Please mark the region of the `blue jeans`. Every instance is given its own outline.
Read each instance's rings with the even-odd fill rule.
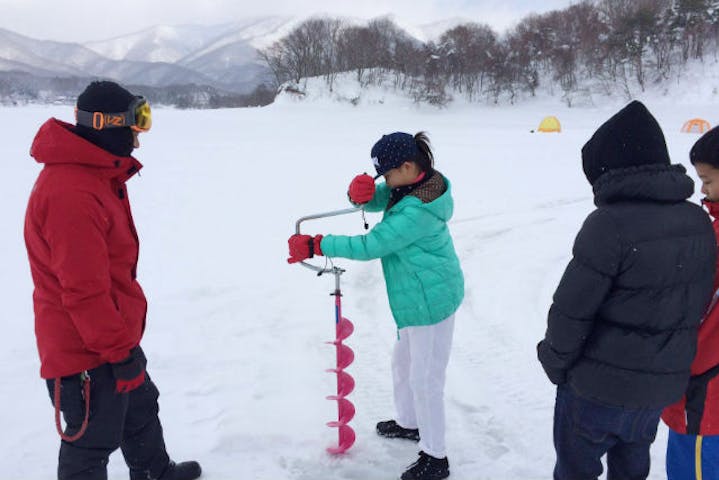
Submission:
[[[603,473],[601,458],[607,453],[608,480],[645,480],[649,473],[650,465],[650,447],[655,437],[662,409],[628,409],[599,403],[579,396],[573,391],[571,386],[565,384],[558,387],[555,407],[554,426],[554,441],[557,458],[554,473],[554,480],[595,480]]]

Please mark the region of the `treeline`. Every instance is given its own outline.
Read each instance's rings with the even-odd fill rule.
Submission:
[[[462,24],[447,31],[436,41],[422,43],[409,36],[389,19],[374,19],[365,26],[350,25],[341,20],[329,18],[313,18],[302,23],[286,36],[261,52],[262,57],[273,73],[277,86],[289,81],[299,83],[302,78],[323,76],[330,90],[338,73],[352,71],[362,85],[389,83],[402,90],[410,92],[414,99],[444,106],[454,93],[462,95],[471,101],[514,101],[519,94],[533,95],[543,82],[551,82],[552,88],[558,88],[568,104],[586,88],[610,94],[619,90],[629,97],[635,89],[643,90],[648,84],[679,77],[690,60],[716,60],[719,42],[719,1],[696,0],[586,0],[561,10],[525,17],[517,26],[501,36],[487,25],[476,23]]]
[[[260,85],[248,94],[240,94],[218,90],[209,86],[188,84],[190,85],[174,85],[163,87],[154,87],[139,85],[124,85],[131,91],[145,96],[152,104],[170,106],[183,109],[196,108],[221,108],[263,106],[273,102],[276,90],[266,85]],[[73,104],[77,97],[90,82],[96,79],[80,77],[42,77],[23,72],[0,72],[0,105],[20,105],[30,103],[50,103]]]

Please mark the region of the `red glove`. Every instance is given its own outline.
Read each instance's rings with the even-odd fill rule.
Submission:
[[[116,381],[116,391],[119,393],[127,393],[141,386],[145,380],[145,371],[146,359],[140,347],[136,347],[130,351],[130,355],[124,360],[120,362],[111,364],[112,371]]]
[[[320,246],[323,235],[317,235],[313,237],[309,235],[296,234],[291,236],[288,240],[290,258],[288,258],[288,263],[296,263],[306,259],[311,258],[316,255],[322,256],[323,254]]]
[[[348,195],[352,203],[357,204],[364,204],[372,200],[375,192],[375,183],[373,178],[366,173],[361,175],[357,175],[352,181],[349,186]]]

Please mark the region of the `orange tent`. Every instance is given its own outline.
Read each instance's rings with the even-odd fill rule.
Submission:
[[[710,124],[705,120],[699,118],[696,118],[686,121],[681,130],[681,131],[685,133],[703,133],[707,131],[711,128]]]

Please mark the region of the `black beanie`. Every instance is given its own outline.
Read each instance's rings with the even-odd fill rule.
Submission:
[[[589,141],[582,148],[583,169],[589,183],[593,185],[602,174],[610,170],[652,164],[664,164],[669,165],[670,161],[663,133],[657,121],[642,103],[637,101],[633,101],[600,126]]]
[[[693,146],[690,152],[690,160],[693,166],[699,163],[701,163],[709,165],[715,168],[719,168],[719,127],[715,127],[704,134]]]
[[[131,93],[116,83],[109,81],[94,81],[80,94],[77,100],[77,108],[82,111],[111,113],[125,112],[136,97]],[[130,127],[112,128],[100,130],[78,124],[74,131],[79,135],[99,147],[117,156],[125,157],[130,156],[134,148],[134,138]]]

